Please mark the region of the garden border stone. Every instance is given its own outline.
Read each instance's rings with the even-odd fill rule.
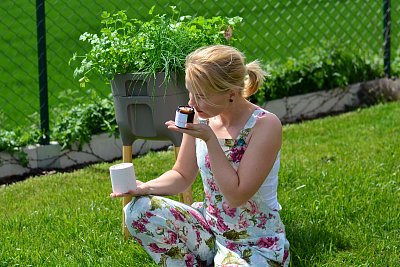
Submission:
[[[283,124],[296,122],[313,119],[326,116],[350,111],[360,107],[370,106],[381,101],[395,101],[400,100],[400,79],[395,80],[385,78],[359,83],[342,88],[321,91],[295,96],[287,97],[280,99],[266,102],[262,107],[278,116]]]

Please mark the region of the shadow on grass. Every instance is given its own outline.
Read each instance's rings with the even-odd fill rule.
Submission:
[[[339,251],[347,250],[351,249],[350,241],[345,238],[341,233],[334,233],[325,229],[326,227],[323,223],[320,225],[310,223],[305,225],[297,225],[295,221],[290,223],[286,224],[287,237],[290,243],[291,262],[291,266],[317,266],[314,264],[322,264],[327,257],[327,255],[332,255]]]

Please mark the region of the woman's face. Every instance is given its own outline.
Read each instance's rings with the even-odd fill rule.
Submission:
[[[229,92],[223,93],[206,93],[208,95],[191,92],[189,90],[189,100],[188,104],[193,107],[196,111],[197,115],[201,118],[206,119],[216,116],[220,114],[228,107],[229,101]]]
[[[189,92],[189,100],[188,105],[192,106],[195,110],[197,114],[200,118],[206,119],[217,116],[226,110],[229,104],[229,100],[231,96],[231,90],[224,92],[219,92],[209,88],[210,85],[206,82],[198,79],[192,81],[190,76],[187,74],[190,72],[186,72],[185,83],[186,87]]]

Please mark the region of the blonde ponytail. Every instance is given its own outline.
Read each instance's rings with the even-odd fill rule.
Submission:
[[[256,60],[247,64],[246,65],[248,77],[246,79],[244,88],[242,92],[242,96],[246,98],[249,97],[257,92],[259,88],[263,85],[265,78],[267,74],[261,67],[259,61]]]

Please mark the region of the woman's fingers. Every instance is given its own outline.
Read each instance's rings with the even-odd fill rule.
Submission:
[[[114,192],[110,194],[110,197],[115,198],[122,197],[126,197],[131,195],[127,193],[114,193]]]
[[[144,190],[139,186],[144,183],[140,182],[139,180],[137,184],[137,189],[133,190],[129,190],[128,192],[122,193],[118,193],[114,192],[110,193],[110,197],[115,198],[124,197],[133,196],[137,196],[144,195]]]

